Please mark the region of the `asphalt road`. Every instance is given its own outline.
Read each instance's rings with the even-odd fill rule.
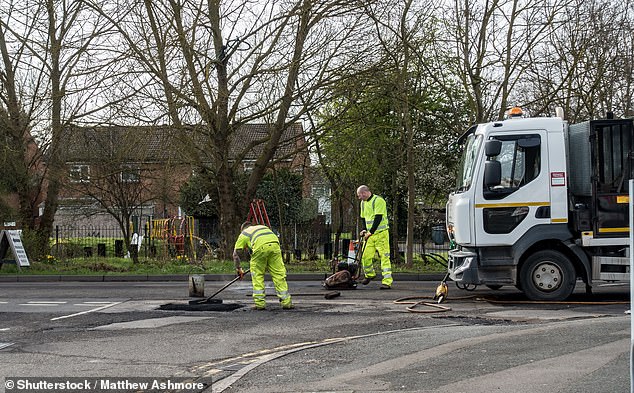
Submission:
[[[274,297],[268,297],[269,307],[264,311],[251,310],[249,281],[238,282],[219,295],[223,303],[208,308],[239,307],[231,311],[191,311],[174,309],[189,308],[188,282],[0,282],[0,374],[6,381],[56,377],[69,380],[149,381],[160,377],[200,384],[199,388],[180,391],[231,392],[630,392],[629,367],[630,337],[629,286],[595,286],[593,297],[585,294],[581,284],[569,302],[560,304],[529,303],[515,288],[490,289],[480,288],[473,292],[460,291],[451,282],[445,311],[422,305],[414,307],[413,311],[438,311],[433,313],[410,312],[411,304],[395,303],[396,299],[419,297],[408,301],[429,301],[438,282],[400,281],[389,291],[378,290],[379,282],[342,292],[340,297],[327,301],[319,281],[288,281],[297,308],[289,311],[281,310]],[[205,282],[207,296],[225,282]],[[136,391],[125,387],[101,391]],[[21,391],[3,386],[4,392]],[[267,292],[274,293],[267,281]],[[173,310],[160,310],[166,305]]]

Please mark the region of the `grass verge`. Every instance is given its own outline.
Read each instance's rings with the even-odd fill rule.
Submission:
[[[233,261],[207,259],[200,263],[192,263],[179,259],[162,260],[141,258],[138,264],[134,264],[130,258],[114,258],[93,257],[62,260],[51,258],[45,261],[32,261],[30,267],[20,269],[14,264],[1,264],[0,275],[138,275],[204,274],[234,274],[234,269]],[[331,261],[323,260],[314,260],[310,261],[293,261],[286,263],[287,273],[299,273],[322,272],[327,273],[332,271]],[[393,264],[393,271],[403,273],[441,273],[446,271],[445,267],[433,260],[425,261],[419,259],[414,261],[413,266],[409,267],[403,264]],[[243,260],[242,267],[247,268],[249,263]],[[379,261],[375,261],[377,270]]]

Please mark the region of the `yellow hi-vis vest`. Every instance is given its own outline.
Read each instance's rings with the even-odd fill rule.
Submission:
[[[378,233],[388,229],[387,209],[385,200],[381,197],[377,195],[373,194],[371,198],[366,201],[361,201],[360,208],[360,216],[365,220],[366,228],[369,231],[373,227],[374,223],[374,219],[375,215],[379,214],[383,215],[381,221],[375,232]]]
[[[254,253],[265,244],[272,243],[279,243],[279,239],[271,229],[263,225],[254,225],[244,229],[238,237],[235,244],[234,249],[242,249],[245,247],[249,247]]]

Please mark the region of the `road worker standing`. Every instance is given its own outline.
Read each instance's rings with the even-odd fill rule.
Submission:
[[[382,197],[372,194],[367,185],[360,185],[357,190],[357,195],[360,200],[360,214],[363,229],[359,235],[365,239],[365,244],[362,259],[362,263],[365,274],[365,278],[362,282],[363,286],[369,284],[376,276],[372,263],[375,253],[379,253],[382,272],[382,284],[379,289],[391,289],[393,280],[390,256],[389,231],[386,202]]]
[[[253,289],[254,308],[258,310],[264,310],[266,306],[264,277],[267,270],[269,271],[279,300],[283,309],[294,309],[288,289],[286,278],[286,269],[284,265],[278,236],[268,227],[264,225],[255,225],[250,222],[245,222],[241,228],[241,233],[238,237],[234,247],[233,258],[236,268],[236,272],[241,278],[244,274],[240,266],[240,259],[238,251],[245,249],[251,252],[250,267]]]

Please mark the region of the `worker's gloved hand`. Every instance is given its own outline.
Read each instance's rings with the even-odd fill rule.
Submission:
[[[364,235],[364,240],[366,240],[372,235],[371,233],[366,231],[366,233]]]
[[[360,238],[364,238],[365,240],[365,236],[367,232],[366,230],[362,230],[360,233]]]
[[[242,268],[237,268],[236,270],[236,274],[240,279],[241,281],[243,278],[245,273],[244,272]]]

